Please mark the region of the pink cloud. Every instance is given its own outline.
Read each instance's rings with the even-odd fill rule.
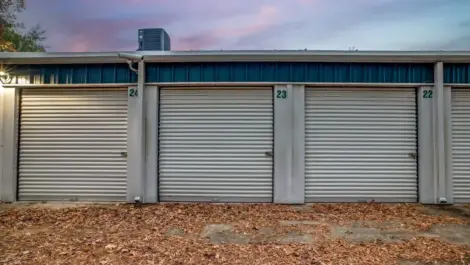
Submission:
[[[69,46],[69,51],[72,52],[85,52],[90,51],[90,46],[88,42],[86,41],[74,41],[70,47]]]
[[[81,20],[78,18],[70,19],[63,25],[55,31],[53,38],[61,39],[60,44],[55,47],[55,51],[78,51],[82,52],[91,51],[133,50],[136,50],[138,45],[137,32],[137,28],[152,27],[155,25],[165,25],[172,22],[173,18],[162,16],[156,19],[152,18],[147,18],[125,19],[120,18],[114,19],[93,19]],[[127,34],[133,34],[128,37]],[[67,36],[65,39],[61,36]]]
[[[172,39],[172,50],[198,50],[205,49],[205,48],[217,45],[219,43],[220,39],[214,36],[213,34],[209,33],[201,33],[203,34],[199,34],[185,37],[181,37]]]
[[[229,28],[216,28],[213,32],[215,36],[222,37],[242,37],[254,34],[261,31],[267,29],[275,24],[278,18],[279,11],[277,7],[273,6],[262,6],[258,12],[255,16],[252,22],[247,25]]]
[[[279,10],[276,6],[266,5],[265,6],[261,6],[256,14],[252,15],[252,19],[238,26],[224,27],[220,26],[212,30],[203,31],[192,35],[174,38],[172,38],[172,49],[177,50],[188,50],[215,49],[219,49],[221,44],[226,40],[242,38],[253,35],[266,30],[276,25],[279,20]],[[237,25],[241,23],[232,22],[231,24]]]

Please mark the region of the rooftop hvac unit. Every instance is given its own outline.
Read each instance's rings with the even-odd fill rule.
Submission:
[[[138,40],[139,46],[138,51],[171,51],[171,43],[170,38],[168,34],[164,29],[160,28],[152,28],[148,29],[138,29]]]

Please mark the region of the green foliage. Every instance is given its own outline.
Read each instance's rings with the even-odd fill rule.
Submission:
[[[35,52],[44,51],[44,47],[42,43],[45,39],[45,32],[38,24],[26,31],[24,24],[17,21],[16,13],[24,11],[24,7],[21,0],[0,0],[0,22],[3,26],[3,35],[0,31],[0,52],[4,51]]]
[[[40,44],[44,39],[43,35],[44,31],[38,26],[32,28],[25,34],[21,34],[11,26],[7,26],[4,31],[3,38],[9,45],[11,47],[16,51],[21,52],[39,52],[44,51],[44,47]],[[1,45],[0,47],[0,51],[5,51],[9,48],[7,46],[5,50],[1,50]]]
[[[16,18],[16,14],[23,11],[24,7],[21,0],[0,0],[0,21],[6,24],[7,25],[11,25],[20,27],[24,26],[22,24],[17,22]]]

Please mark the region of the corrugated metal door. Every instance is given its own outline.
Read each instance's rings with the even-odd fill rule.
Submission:
[[[121,201],[126,199],[126,173],[127,161],[125,154],[127,147],[127,94],[126,89],[23,89],[21,98],[20,121],[19,172],[19,200],[78,200]]]
[[[306,153],[305,157],[306,201],[336,202],[334,201],[351,202],[368,200],[398,202],[417,202],[417,184],[416,99],[414,89],[341,88],[306,88]]]
[[[162,88],[160,96],[159,161],[159,195],[161,201],[198,201],[231,202],[271,202],[273,185],[273,101],[272,88],[199,88],[195,89],[175,88]]]
[[[461,88],[452,88],[452,145],[453,189],[454,203],[470,203],[470,90]]]

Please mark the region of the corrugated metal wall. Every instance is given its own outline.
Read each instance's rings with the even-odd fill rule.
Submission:
[[[414,89],[341,88],[306,88],[305,136],[305,190],[307,202],[335,202],[371,200],[395,202],[415,202],[417,198],[417,162],[415,158],[417,150],[416,118],[416,98]]]
[[[126,199],[127,171],[127,160],[121,153],[127,151],[127,89],[24,89],[22,91],[20,113],[19,164],[19,200],[85,200],[108,201],[122,201]]]
[[[159,154],[159,193],[161,201],[204,201],[227,202],[271,202],[273,194],[273,157],[265,152],[273,152],[273,101],[272,88],[212,88],[206,89],[162,88],[160,99]]]
[[[169,63],[167,64],[147,64],[147,82],[256,82],[355,82],[362,83],[366,82],[381,83],[433,83],[433,64],[391,64],[369,63]],[[128,69],[127,64],[79,64],[77,65],[23,65],[11,66],[9,70],[13,75],[21,77],[29,83],[38,84],[82,84],[105,83],[135,83],[137,79],[136,75]],[[470,83],[470,64],[444,64],[444,82],[449,84],[454,83]]]
[[[458,89],[460,88],[452,88],[452,154],[453,162],[452,166],[453,170],[453,184],[454,202],[459,203],[470,203],[470,89],[466,88]]]
[[[182,64],[153,64],[147,66],[148,78],[148,82],[343,82],[362,83],[366,82],[375,83],[387,83],[391,82],[404,83],[426,83],[433,82],[433,67],[423,64],[370,64],[348,63],[280,63],[208,63],[204,64],[200,63]]]
[[[444,64],[444,83],[447,83],[452,84],[450,83],[459,84],[470,84],[470,64]]]
[[[362,63],[289,63],[285,62],[271,63],[256,63],[252,62],[242,63],[181,63],[147,64],[146,71],[147,82],[282,82],[335,82],[358,83],[433,83],[433,64],[396,64]],[[127,83],[136,82],[136,75],[129,70],[126,64],[95,64],[93,65],[26,65],[14,67],[12,71],[18,76],[23,77],[31,83],[40,84],[81,84],[104,83]]]

